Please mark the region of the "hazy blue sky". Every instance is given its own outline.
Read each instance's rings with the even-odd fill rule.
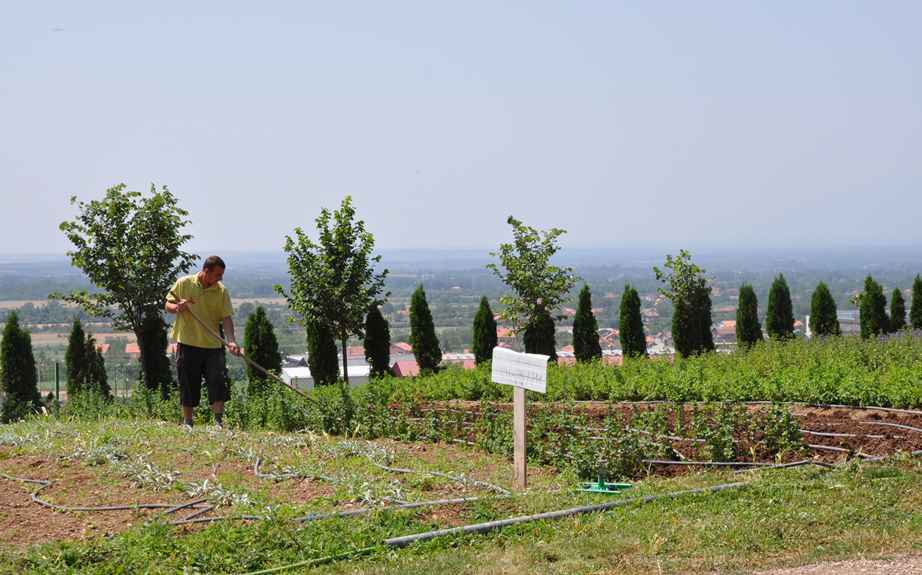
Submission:
[[[62,252],[69,247],[56,225],[73,214],[68,198],[92,199],[119,181],[141,190],[153,183],[167,184],[191,213],[196,247],[228,250],[277,249],[295,225],[310,226],[321,206],[335,207],[349,193],[383,248],[492,247],[510,236],[504,218],[511,213],[537,227],[567,227],[566,246],[785,246],[803,243],[922,243],[922,33],[922,2],[434,2],[5,2],[0,12],[0,253]]]

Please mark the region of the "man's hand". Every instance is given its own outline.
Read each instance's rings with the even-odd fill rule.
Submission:
[[[241,355],[241,350],[237,343],[233,341],[229,341],[227,345],[227,349],[232,355],[239,356]]]
[[[173,307],[167,307],[167,311],[174,313],[180,313],[186,311],[190,309],[190,305],[196,303],[192,297],[188,299],[180,299],[175,301],[171,301],[167,302]]]

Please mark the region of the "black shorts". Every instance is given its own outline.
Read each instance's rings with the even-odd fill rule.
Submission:
[[[200,405],[202,381],[204,377],[207,387],[209,404],[218,401],[227,401],[229,397],[224,350],[223,348],[202,348],[179,343],[177,347],[177,371],[179,382],[181,405],[195,407]]]

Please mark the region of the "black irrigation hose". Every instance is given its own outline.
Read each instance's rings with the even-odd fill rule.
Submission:
[[[895,408],[874,406],[859,406],[839,404],[806,403],[795,402],[787,402],[796,405],[805,405],[809,407],[828,408],[838,408],[857,409],[878,411],[909,414],[916,415],[922,415],[922,411],[916,410]]]
[[[709,461],[685,461],[669,460],[643,459],[642,462],[647,464],[660,465],[693,466],[720,467],[769,467],[777,464],[763,462],[731,462]]]
[[[184,518],[186,520],[191,520],[203,515],[209,512],[215,508],[215,506],[210,504],[191,514]]]
[[[276,481],[281,481],[289,479],[317,479],[337,485],[340,481],[332,477],[320,474],[311,474],[299,472],[289,472],[277,474],[271,473],[268,474],[260,472],[261,458],[257,456],[254,463],[254,474],[257,478],[266,479],[270,479]]]
[[[422,474],[445,478],[449,479],[456,482],[484,487],[504,495],[510,494],[510,492],[504,488],[484,481],[460,477],[447,473],[436,471],[416,470],[405,468],[392,467],[379,463],[369,456],[366,456],[369,462],[380,469],[394,473],[409,474]]]
[[[911,431],[919,433],[922,433],[922,429],[915,427],[907,425],[887,422],[873,421],[860,421],[855,423],[859,425],[874,425],[890,427]]]
[[[751,401],[732,401],[735,403],[739,403],[747,405],[772,405],[776,404],[787,405],[798,405],[817,408],[838,408],[868,410],[910,414],[922,416],[922,411],[918,410],[875,406],[871,406],[836,404],[788,401],[749,400]],[[610,400],[574,400],[570,403],[581,404],[607,404],[616,403],[622,405],[655,405],[666,404],[673,405],[677,404],[716,403],[713,401],[696,401],[680,402],[669,400],[625,401]]]
[[[457,505],[487,499],[502,499],[516,496],[510,494],[490,498],[482,497],[470,497],[408,502],[386,507],[376,508],[361,508],[350,510],[321,513],[311,513],[295,519],[293,521],[302,523],[340,517],[350,517],[368,514],[376,510],[400,510],[449,505]],[[194,514],[181,520],[173,521],[170,525],[180,525],[196,523],[207,523],[221,521],[236,520],[249,521],[266,519],[266,516],[248,515],[228,515],[203,518],[195,518]]]
[[[799,429],[800,433],[808,435],[813,435],[822,437],[845,438],[861,438],[884,439],[885,435],[867,434],[837,433],[838,432],[822,432],[804,429]]]
[[[378,548],[376,547],[366,547],[351,551],[314,559],[306,560],[295,563],[248,573],[244,575],[266,575],[280,572],[300,567],[310,567],[324,564],[343,559],[351,558],[370,553]]]
[[[384,544],[390,547],[399,548],[415,543],[450,535],[482,533],[518,524],[542,520],[554,520],[576,515],[599,512],[636,503],[643,504],[659,500],[674,498],[687,495],[700,494],[709,494],[742,487],[748,485],[748,482],[735,482],[704,488],[697,488],[663,494],[632,498],[599,504],[583,506],[500,520],[451,528],[435,530],[416,534],[385,539]]]
[[[577,515],[600,512],[637,503],[642,504],[689,495],[714,493],[746,486],[749,482],[735,482],[704,488],[697,488],[663,494],[638,497],[599,504],[583,506],[487,522],[425,532],[404,536],[388,538],[382,542],[385,547],[402,548],[418,542],[422,542],[449,535],[478,534],[518,524],[543,520],[555,520]],[[358,550],[247,573],[246,575],[265,575],[295,568],[315,565],[366,554],[378,549],[378,547],[367,547]]]
[[[871,462],[878,462],[890,457],[895,454],[888,454],[890,455],[870,456],[866,456],[864,461]],[[922,456],[922,450],[916,450],[909,453],[909,457],[917,457]]]
[[[52,485],[54,481],[48,480],[22,478],[0,473],[0,477],[7,480],[40,485],[37,489],[31,493],[31,500],[41,506],[55,511],[70,512],[96,512],[150,509],[165,509],[164,513],[170,513],[185,508],[199,508],[201,502],[189,502],[180,506],[170,503],[141,503],[122,505],[96,506],[67,506],[51,503],[40,498],[38,494]]]

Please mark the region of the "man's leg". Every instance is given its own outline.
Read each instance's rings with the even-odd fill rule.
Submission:
[[[224,401],[216,401],[211,404],[211,408],[213,412],[215,421],[219,425],[223,425]]]
[[[183,417],[183,423],[191,427],[194,420],[194,408],[200,404],[201,384],[203,365],[203,355],[200,349],[180,344],[178,348],[177,359],[177,373],[179,382],[181,405]]]
[[[187,425],[191,426],[194,420],[194,407],[190,406],[182,405],[182,409],[183,423]]]
[[[214,350],[209,350],[208,359],[205,366],[205,375],[208,388],[209,399],[214,416],[216,425],[223,426],[224,404],[229,398],[226,374],[224,349],[216,349]]]

